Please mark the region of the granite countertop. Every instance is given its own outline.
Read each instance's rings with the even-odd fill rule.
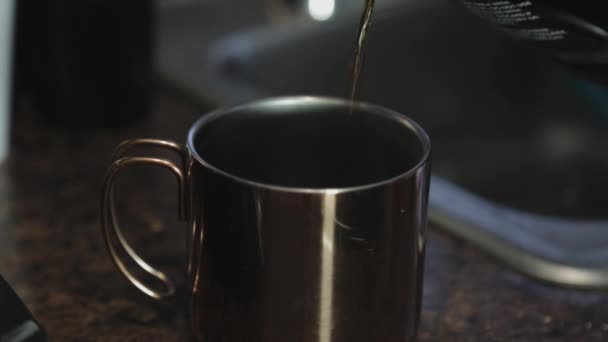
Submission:
[[[139,294],[114,268],[103,246],[99,223],[99,199],[102,181],[113,148],[126,137],[160,137],[183,141],[188,127],[205,109],[191,105],[167,89],[160,91],[152,114],[146,121],[117,131],[103,130],[72,130],[42,125],[26,101],[20,101],[16,108],[12,156],[0,166],[0,272],[13,287],[55,341],[83,340],[120,341],[130,340],[183,341],[189,338],[183,297],[164,303],[156,303]],[[608,293],[585,292],[548,286],[520,276],[466,245],[431,228],[429,234],[420,341],[608,341]],[[177,222],[172,178],[161,171],[140,171],[136,177],[127,172],[116,189],[122,199],[120,212],[131,239],[144,256],[179,279],[184,279],[185,226]]]

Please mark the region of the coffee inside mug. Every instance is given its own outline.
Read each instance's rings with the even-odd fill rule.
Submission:
[[[192,129],[189,140],[190,148],[197,159],[217,171],[249,181],[283,187],[320,189],[325,188],[344,188],[370,185],[403,175],[424,161],[429,149],[428,139],[423,130],[414,123],[383,108],[370,105],[363,105],[352,108],[347,102],[309,103],[292,103],[288,100],[263,102],[220,113],[212,113],[200,120]]]

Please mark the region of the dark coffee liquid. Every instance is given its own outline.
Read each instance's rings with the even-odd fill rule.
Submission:
[[[353,70],[352,74],[351,95],[351,101],[356,101],[358,86],[363,63],[363,56],[365,44],[370,26],[374,8],[375,0],[365,0],[365,5],[362,17],[360,22],[356,44]]]

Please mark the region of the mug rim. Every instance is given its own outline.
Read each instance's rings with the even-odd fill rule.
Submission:
[[[353,102],[342,98],[318,96],[280,96],[260,99],[229,107],[216,109],[211,111],[195,121],[189,130],[187,140],[187,147],[190,154],[198,162],[206,168],[215,173],[239,183],[259,188],[282,192],[316,194],[339,193],[353,192],[376,188],[391,184],[408,177],[415,173],[427,164],[431,153],[431,141],[425,130],[411,118],[394,110],[378,105],[366,102],[355,102],[354,106],[358,109],[383,115],[391,118],[405,126],[413,132],[420,143],[423,150],[422,155],[414,166],[396,176],[377,181],[354,186],[344,187],[313,188],[285,186],[256,181],[232,174],[217,167],[206,161],[199,153],[194,145],[194,141],[199,131],[205,126],[219,117],[227,114],[249,109],[282,103],[287,103],[303,105],[309,103],[319,105],[337,106],[350,108]]]

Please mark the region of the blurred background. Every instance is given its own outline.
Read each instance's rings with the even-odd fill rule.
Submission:
[[[56,0],[0,0],[0,161],[0,236],[0,271],[56,340],[111,340],[140,339],[185,340],[186,317],[172,306],[157,306],[139,297],[112,267],[99,234],[98,196],[113,148],[126,138],[153,137],[184,141],[189,125],[209,110],[263,97],[293,94],[309,94],[348,97],[355,41],[363,0]],[[587,18],[574,10],[573,2],[552,2],[571,16],[549,11],[556,30],[564,20],[584,43],[559,47],[561,59],[527,40],[508,38],[511,29],[486,23],[476,4],[490,1],[412,0],[377,0],[360,86],[360,99],[393,108],[417,120],[429,133],[433,142],[433,179],[430,208],[432,234],[430,240],[420,341],[481,340],[606,340],[607,297],[601,292],[573,292],[561,288],[608,289],[608,213],[605,204],[608,182],[608,71],[605,65],[608,37],[595,9]],[[135,245],[154,264],[182,279],[186,233],[175,219],[174,184],[165,173],[155,170],[127,171],[117,187],[119,212]],[[568,49],[581,46],[582,56]],[[591,1],[576,3],[594,9]],[[506,1],[527,6],[526,1]],[[531,9],[545,11],[549,5]]]

